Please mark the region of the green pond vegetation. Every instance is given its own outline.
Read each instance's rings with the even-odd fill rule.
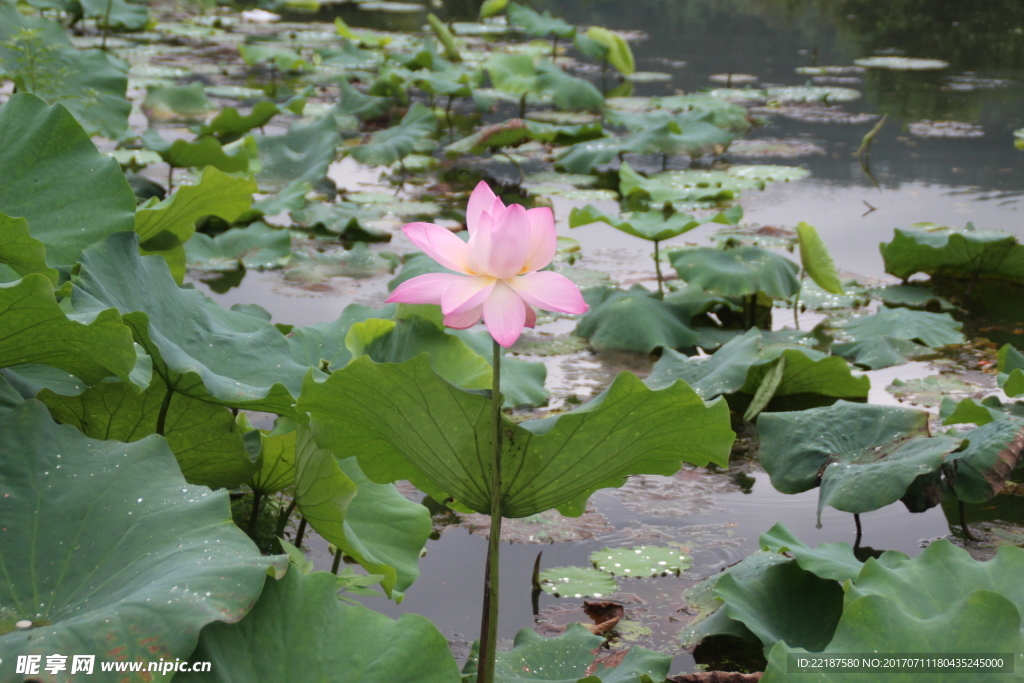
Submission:
[[[942,72],[950,63],[921,56],[877,55],[793,75],[792,85],[758,87],[727,81],[714,90],[645,95],[642,86],[667,79],[636,67],[633,33],[571,23],[554,11],[498,0],[441,19],[423,5],[363,2],[357,11],[390,13],[393,30],[361,28],[351,5],[284,0],[261,10],[109,0],[0,0],[0,681],[69,679],[14,671],[19,655],[94,654],[102,661],[209,660],[212,672],[165,675],[183,681],[659,683],[687,679],[671,656],[684,649],[712,670],[764,673],[761,681],[904,681],[913,674],[790,673],[787,656],[810,653],[1003,653],[1017,668],[999,680],[1024,680],[1024,539],[1017,525],[992,534],[984,509],[1021,521],[1024,367],[1013,303],[1024,285],[1024,246],[1009,232],[968,225],[900,225],[879,248],[887,283],[847,274],[809,217],[789,229],[744,220],[743,198],[809,177],[801,165],[729,163],[728,148],[762,123],[762,109],[841,117],[860,90],[806,79],[857,73],[869,79]],[[759,537],[759,550],[711,577],[693,576],[685,591],[674,651],[640,646],[630,639],[650,629],[636,620],[574,618],[557,636],[524,625],[506,650],[485,639],[455,659],[446,636],[423,615],[390,618],[363,603],[368,596],[400,603],[414,588],[426,546],[446,525],[501,511],[511,538],[555,542],[584,530],[592,494],[650,477],[729,471],[731,462],[757,463],[783,495],[817,490],[817,507],[850,513],[852,543],[806,544],[779,522]],[[508,203],[553,208],[563,230],[551,268],[580,286],[589,309],[584,315],[539,313],[538,330],[505,351],[485,331],[446,329],[438,306],[382,303],[387,293],[415,276],[449,271],[403,240],[402,223],[437,222],[465,240],[466,198],[482,178]],[[640,582],[695,574],[689,547],[637,540],[581,555],[576,566],[534,567],[533,594],[613,602]],[[225,308],[215,299],[264,271],[312,292],[337,280],[376,282],[375,306],[355,303],[313,325],[277,320],[254,299]],[[911,513],[941,507],[956,531],[915,555],[866,546],[860,515],[899,502]],[[551,391],[545,358],[593,352],[641,369],[603,378],[592,393]],[[587,233],[601,225],[651,249],[642,277],[625,279],[588,264]],[[905,404],[869,402],[874,371],[926,361],[959,368],[887,386]],[[329,543],[332,571],[317,571],[309,549],[312,537]],[[89,681],[152,681],[153,674],[96,671]],[[969,674],[938,673],[929,680],[978,680]],[[860,155],[870,175],[870,136]]]

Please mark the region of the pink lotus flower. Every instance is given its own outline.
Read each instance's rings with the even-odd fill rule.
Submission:
[[[437,225],[422,222],[405,225],[403,229],[412,242],[442,266],[459,274],[437,273],[418,276],[399,285],[386,301],[391,302],[440,305],[446,326],[458,329],[471,327],[483,318],[489,333],[502,347],[509,347],[518,339],[524,327],[533,327],[536,320],[535,306],[545,310],[576,314],[585,312],[587,307],[577,286],[563,276],[549,271],[537,272],[552,260],[556,251],[556,235],[552,211],[548,208],[527,209],[517,204],[506,206],[482,180],[471,194],[467,209],[468,242],[464,242],[450,231]]]

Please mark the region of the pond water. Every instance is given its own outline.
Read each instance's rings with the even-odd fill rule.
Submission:
[[[881,3],[862,0],[559,0],[534,5],[574,22],[643,33],[633,44],[639,70],[669,73],[671,80],[637,85],[638,94],[669,94],[711,87],[713,74],[753,74],[759,85],[803,85],[813,78],[795,71],[810,65],[850,66],[854,59],[879,54],[942,59],[951,65],[940,71],[861,70],[814,81],[860,90],[862,98],[837,108],[823,107],[814,119],[785,110],[755,109],[765,120],[747,138],[799,143],[799,156],[766,160],[731,152],[725,158],[738,163],[796,163],[812,172],[810,178],[743,194],[744,219],[755,225],[792,226],[802,220],[816,225],[843,271],[865,278],[886,280],[877,244],[891,238],[893,229],[928,220],[957,227],[969,221],[1024,237],[1024,153],[1014,149],[1012,131],[1024,125],[1024,8],[1016,4],[910,0]],[[740,461],[721,473],[686,468],[674,477],[638,477],[623,488],[594,494],[582,539],[546,543],[513,543],[503,547],[501,638],[511,638],[519,628],[586,620],[576,600],[540,595],[538,622],[533,610],[530,579],[538,552],[544,551],[540,566],[586,565],[591,552],[607,547],[646,543],[687,547],[695,562],[681,577],[622,581],[616,598],[626,603],[629,625],[623,636],[678,655],[672,673],[694,670],[693,658],[679,651],[675,638],[686,624],[682,593],[688,587],[756,550],[758,536],[780,520],[807,544],[854,540],[853,518],[828,508],[815,528],[816,490],[790,497],[776,492],[755,462]],[[464,524],[447,526],[427,546],[420,577],[400,605],[372,597],[364,602],[389,615],[412,612],[426,615],[458,645],[474,639],[477,634],[486,538]],[[201,281],[196,284],[224,304],[256,302],[272,313],[274,321],[302,325],[334,319],[349,302],[379,305],[386,296],[387,275],[361,280],[334,278],[312,287],[283,281],[281,274],[249,272],[239,286],[218,294]],[[554,199],[560,234],[580,240],[584,266],[608,271],[619,284],[654,282],[648,245],[600,224],[570,231],[565,221],[570,208],[587,202]],[[898,504],[863,516],[865,545],[916,555],[926,541],[953,534],[941,507],[911,515]],[[548,358],[550,385],[555,403],[568,394],[596,394],[619,367],[648,372],[650,361],[581,351]],[[872,402],[893,401],[883,388],[891,381],[936,374],[937,365],[914,363],[873,373]],[[347,160],[336,166],[331,176],[348,189],[377,188],[375,175]],[[405,26],[410,16],[360,12],[344,6],[337,10],[351,25]],[[851,155],[881,115],[890,116],[872,145],[868,169]],[[447,18],[473,20],[477,11],[476,2],[457,0],[446,5]],[[331,566],[325,543],[312,541],[319,569]],[[538,333],[560,334],[572,329],[566,320],[539,326]],[[414,248],[400,235],[384,248],[401,253]],[[707,230],[701,229],[675,241],[706,243]],[[780,310],[775,324],[790,322],[791,314]],[[970,126],[933,125],[946,120]],[[615,202],[597,203],[611,212]]]

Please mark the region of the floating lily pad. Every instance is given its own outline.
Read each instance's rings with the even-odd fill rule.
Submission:
[[[646,83],[667,82],[672,80],[672,74],[661,72],[636,71],[624,77],[627,81],[637,83]]]
[[[789,86],[769,88],[765,91],[766,99],[783,104],[812,103],[844,103],[854,101],[860,98],[861,92],[848,88],[833,86]]]
[[[874,56],[854,60],[854,64],[865,68],[875,68],[902,71],[912,71],[941,70],[949,67],[949,63],[938,59],[916,58],[897,56]]]
[[[814,76],[827,75],[833,76],[836,75],[859,74],[864,72],[865,68],[861,66],[805,66],[796,68],[795,72],[802,75]]]
[[[751,180],[761,180],[771,182],[786,182],[798,180],[808,177],[811,173],[806,168],[775,165],[752,165],[746,166],[736,165],[729,168],[727,173],[736,177]]]
[[[731,155],[747,157],[786,158],[826,154],[826,150],[817,143],[797,138],[780,139],[774,138],[753,138],[751,139],[740,139],[731,143],[728,150]]]
[[[237,269],[240,265],[247,269],[266,269],[282,267],[288,260],[291,253],[291,241],[289,231],[272,228],[260,221],[243,228],[233,228],[215,237],[199,233],[195,234],[185,245],[188,267],[196,270],[211,271],[228,271]]]
[[[978,385],[964,381],[952,374],[941,374],[922,378],[907,380],[896,379],[885,389],[901,402],[907,402],[927,407],[936,407],[941,403],[944,397],[959,398],[978,396],[984,389]]]
[[[860,341],[852,342],[841,342],[832,344],[832,350],[835,355],[848,359],[851,363],[872,370],[895,366],[925,356],[934,354],[933,350],[915,342],[888,335],[869,337]]]
[[[639,546],[637,547],[604,549],[591,554],[590,560],[598,570],[620,576],[633,576],[637,577],[665,575],[669,573],[678,574],[691,566],[692,558],[676,549],[653,546]]]
[[[956,306],[947,299],[936,293],[926,286],[909,285],[890,285],[869,290],[872,296],[879,299],[891,307],[901,306],[911,308],[944,311],[951,311],[956,310]]]
[[[587,597],[604,598],[618,591],[618,584],[611,574],[591,567],[578,567],[570,566],[546,569],[540,572],[538,576],[542,590],[557,597],[564,597],[577,598]]]
[[[908,125],[908,132],[912,135],[919,137],[934,138],[977,138],[985,136],[984,130],[980,125],[956,121],[940,121],[923,120],[913,122]]]
[[[613,528],[604,516],[596,512],[588,512],[578,517],[566,517],[554,510],[550,510],[523,518],[503,520],[501,540],[513,543],[552,543],[592,539],[611,532]],[[470,533],[489,538],[489,516],[475,513],[461,516],[460,526],[467,527]]]
[[[751,74],[737,73],[721,73],[709,75],[709,80],[713,83],[726,85],[727,87],[748,85],[755,83],[759,80],[757,76]]]
[[[881,308],[876,313],[858,316],[836,322],[834,326],[852,337],[855,342],[885,336],[919,342],[932,348],[964,343],[965,337],[960,331],[963,325],[946,313],[934,313],[903,308]]]
[[[366,278],[388,272],[394,269],[396,261],[370,250],[364,242],[357,242],[351,250],[337,250],[326,252],[321,252],[310,249],[302,249],[294,252],[285,270],[285,280],[312,282],[320,282],[333,277]]]

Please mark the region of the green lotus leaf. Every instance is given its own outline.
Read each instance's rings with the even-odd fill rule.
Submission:
[[[216,109],[206,95],[203,83],[198,81],[186,85],[175,85],[152,87],[148,88],[142,107],[150,120],[164,121],[201,119]]]
[[[820,544],[815,548],[811,548],[798,539],[781,522],[775,524],[769,531],[760,535],[759,544],[762,550],[791,556],[801,568],[821,578],[842,582],[856,577],[863,567],[863,562],[856,558],[852,549],[848,543]],[[906,559],[906,555],[895,551],[886,551],[875,560],[886,566],[893,566]]]
[[[840,358],[828,356],[801,345],[773,341],[757,329],[753,329],[725,343],[712,357],[692,358],[671,350],[666,350],[653,368],[646,382],[651,388],[660,388],[682,379],[707,401],[719,396],[740,392],[753,396],[778,359],[785,358],[785,363],[781,381],[773,393],[774,397],[813,395],[834,398],[866,398],[870,387],[869,378],[852,376],[848,365]]]
[[[531,56],[521,54],[495,54],[483,65],[496,89],[515,95],[521,95],[537,91],[536,73]],[[515,6],[515,2],[510,4]]]
[[[918,477],[938,470],[947,455],[961,446],[962,439],[948,436],[928,437],[928,413],[908,408],[861,404],[838,401],[835,405],[796,412],[764,413],[758,419],[761,462],[776,489],[786,494],[799,493],[820,485],[818,513],[827,505],[856,514],[878,509],[903,498]]]
[[[831,104],[855,101],[861,97],[861,93],[851,88],[832,86],[785,86],[766,88],[765,97],[770,101],[782,104],[822,103]]]
[[[892,394],[901,402],[907,402],[926,407],[934,407],[940,405],[944,398],[955,396],[961,396],[980,393],[984,391],[983,387],[974,383],[966,382],[952,373],[945,373],[921,378],[915,378],[908,380],[895,379],[890,385],[886,387],[886,391]]]
[[[607,48],[606,60],[623,75],[628,76],[635,73],[635,63],[633,55],[628,43],[618,34],[598,26],[590,26],[586,32],[587,37],[601,44]]]
[[[399,161],[410,154],[417,143],[433,134],[436,128],[436,118],[432,110],[417,101],[408,111],[399,124],[371,135],[368,140],[355,147],[348,148],[348,154],[360,162],[371,166],[390,165]]]
[[[361,121],[376,118],[386,113],[390,108],[393,102],[391,98],[374,96],[363,93],[344,80],[339,83],[341,95],[341,100],[332,110],[332,114],[336,119],[344,117],[354,117]]]
[[[751,128],[752,123],[748,112],[746,108],[707,93],[693,93],[684,95],[679,95],[657,98],[656,103],[659,107],[668,110],[689,112],[703,120],[721,129],[737,135],[744,133]]]
[[[1019,417],[1024,417],[1024,402],[1015,402],[1004,404],[995,396],[989,396],[980,401],[972,398],[966,398],[959,401],[949,397],[944,398],[940,405],[939,415],[945,425],[964,423],[972,423],[980,426],[1008,416]]]
[[[648,178],[641,176],[627,163],[620,165],[620,181],[619,190],[623,198],[633,198],[659,205],[667,203],[687,203],[701,201],[725,201],[734,199],[744,190],[754,188],[763,189],[764,181],[741,178],[725,172],[689,170],[685,171],[669,171],[655,174]]]
[[[56,301],[52,283],[44,275],[32,274],[12,284],[0,285],[0,355],[0,368],[30,363],[47,364],[72,374],[92,385],[112,375],[127,381],[136,362],[136,354],[131,337],[131,333],[116,310],[99,308],[93,314],[69,317]]]
[[[562,149],[556,152],[556,167],[575,174],[583,174],[590,173],[595,166],[607,163],[616,158],[619,154],[627,151],[627,145],[621,137],[615,136],[609,136],[581,142]]]
[[[46,276],[54,285],[58,285],[58,273],[56,269],[47,266],[45,245],[37,239],[31,236],[27,221],[22,218],[13,218],[0,213],[0,264],[6,264],[17,274],[22,276],[37,273]]]
[[[539,572],[538,577],[540,587],[543,591],[556,597],[566,597],[575,598],[590,597],[601,598],[610,596],[618,590],[618,584],[610,573],[590,567],[569,566],[550,568]]]
[[[485,18],[497,15],[504,10],[508,4],[509,0],[485,0],[481,5],[478,17],[481,20]]]
[[[860,315],[835,323],[835,327],[842,330],[856,341],[861,341],[886,336],[906,340],[916,341],[929,347],[936,348],[947,345],[964,343],[965,338],[961,332],[962,324],[945,313],[940,314],[903,308],[883,308],[872,314]]]
[[[940,278],[961,278],[966,279],[983,278],[1000,279],[1024,284],[1024,249],[1011,234],[1000,231],[975,229],[970,223],[963,230],[926,224],[919,228],[896,229],[892,242],[880,244],[886,271],[905,280],[916,273],[923,273]]]
[[[63,396],[45,388],[38,396],[60,423],[73,425],[91,438],[134,442],[154,434],[162,434],[177,460],[183,474],[189,483],[217,488],[235,488],[248,479],[257,469],[257,464],[246,449],[242,436],[229,409],[169,390],[159,373],[141,394],[131,384],[124,382],[102,382],[75,396]]]
[[[956,309],[955,305],[926,286],[909,284],[907,285],[891,285],[880,287],[870,290],[872,296],[879,299],[890,307],[904,307],[929,310],[952,311]]]
[[[309,68],[308,62],[293,49],[274,44],[256,43],[239,45],[239,52],[243,61],[248,65],[252,66],[260,63],[273,65],[277,69],[284,72],[300,72]]]
[[[585,338],[593,348],[601,350],[626,350],[648,354],[658,348],[676,348],[692,346],[699,336],[687,325],[689,317],[687,309],[659,300],[640,285],[628,291],[603,287],[587,290],[586,297],[591,310],[581,319],[574,331],[575,335]]]
[[[600,110],[604,108],[604,97],[594,85],[585,79],[570,75],[553,63],[546,61],[542,61],[536,65],[536,86],[539,93],[549,95],[556,108],[564,110]]]
[[[501,349],[502,357],[500,368],[500,381],[504,407],[509,408],[542,406],[547,403],[549,395],[545,385],[547,374],[547,366],[542,362],[527,361],[507,356],[506,349]],[[488,332],[465,330],[447,330],[447,333],[459,338],[478,354],[490,362],[491,358],[493,340]]]
[[[260,432],[261,449],[260,454],[260,467],[246,483],[256,493],[262,496],[271,495],[290,488],[295,484],[296,464],[296,449],[297,431],[293,422],[283,418],[278,420],[271,432]]]
[[[332,371],[346,366],[353,357],[345,344],[346,337],[353,324],[375,318],[388,319],[394,317],[396,305],[391,304],[379,310],[357,304],[350,304],[342,312],[338,319],[332,322],[315,324],[296,328],[288,335],[287,340],[291,354],[296,363],[309,367]]]
[[[345,338],[345,344],[353,359],[367,354],[375,363],[389,363],[404,362],[422,353],[428,353],[434,370],[446,381],[465,389],[490,389],[492,370],[487,360],[455,336],[447,334],[433,323],[415,315],[410,318],[398,320],[371,319],[353,324]]]
[[[187,242],[195,233],[195,222],[209,216],[217,216],[230,223],[250,208],[253,193],[258,190],[252,179],[232,177],[212,166],[203,169],[197,184],[180,186],[177,191],[159,203],[152,201],[139,208],[135,220],[135,230],[139,235],[140,247],[148,252],[165,251],[178,247]]]
[[[714,591],[716,596],[725,602],[724,611],[729,618],[742,623],[759,638],[767,653],[778,641],[815,651],[826,646],[831,639],[843,609],[843,589],[837,581],[821,578],[803,569],[794,561],[768,566],[761,575],[748,578],[741,583],[730,573],[718,579]]]
[[[76,262],[83,249],[97,242],[110,233],[133,229],[135,198],[117,163],[102,156],[75,118],[62,106],[48,105],[33,95],[20,93],[12,96],[0,109],[0,136],[5,142],[0,148],[0,168],[18,169],[17,173],[9,173],[0,187],[0,211],[10,217],[27,219],[30,237],[45,245],[47,266],[69,265]],[[73,214],[75,221],[66,220]]]
[[[854,364],[872,370],[900,365],[920,357],[935,354],[932,349],[912,341],[889,335],[882,335],[875,337],[869,337],[860,341],[833,343],[832,348],[833,353],[848,360]]]
[[[563,144],[596,138],[604,134],[599,122],[561,126],[516,118],[486,127],[469,136],[446,146],[445,151],[448,155],[467,154],[481,154],[487,151],[508,147],[514,147],[528,140]]]
[[[247,136],[237,141],[224,145],[214,136],[202,136],[192,141],[181,139],[167,141],[154,128],[143,132],[142,139],[147,148],[157,152],[166,163],[174,168],[204,168],[209,166],[228,173],[248,172],[253,165],[258,153],[257,145],[253,136]]]
[[[255,175],[261,191],[276,192],[298,181],[306,181],[315,186],[325,179],[329,165],[335,160],[341,139],[333,116],[327,115],[310,122],[293,124],[285,134],[274,136],[258,135],[256,141],[259,151],[260,171]]]
[[[503,515],[510,518],[527,516],[555,507],[569,516],[581,515],[590,493],[599,488],[621,485],[626,475],[639,472],[674,473],[683,460],[696,463],[725,462],[734,436],[728,426],[728,407],[722,402],[706,404],[682,382],[660,391],[649,391],[634,374],[621,373],[603,395],[577,410],[549,419],[520,423],[504,422],[503,457],[509,468],[502,478]],[[483,513],[490,512],[490,453],[493,429],[489,398],[482,394],[466,392],[447,383],[435,373],[426,354],[401,364],[375,364],[367,357],[357,359],[321,383],[308,378],[298,408],[311,414],[316,442],[340,456],[357,455],[369,479],[383,483],[407,478],[438,501],[451,497],[462,506]],[[544,478],[535,476],[543,468]]]
[[[529,628],[520,630],[516,635],[512,650],[496,653],[495,683],[650,683],[663,680],[667,676],[672,656],[637,647],[630,648],[623,658],[620,650],[605,658],[599,654],[605,638],[590,633],[582,624],[571,623],[562,635],[555,637],[542,637]],[[478,651],[476,644],[462,672],[464,677],[476,678]]]
[[[1000,388],[1010,397],[1014,397],[1024,394],[1024,354],[1009,344],[1005,344],[999,351],[997,355],[997,382]]]
[[[721,212],[709,217],[698,219],[686,213],[677,212],[667,216],[661,211],[630,212],[619,217],[611,216],[589,204],[582,208],[573,208],[570,213],[569,224],[572,228],[596,222],[603,222],[625,233],[651,241],[660,241],[676,237],[704,224],[710,222],[734,225],[738,219],[735,213]]]
[[[295,470],[295,500],[302,515],[319,534],[354,559],[368,571],[382,576],[381,584],[387,594],[400,602],[404,590],[408,588],[419,574],[418,559],[431,530],[430,513],[424,506],[409,501],[390,484],[374,483],[364,475],[355,458],[337,459],[330,451],[318,448],[307,428],[299,427],[296,443]]]
[[[208,122],[194,129],[198,136],[211,135],[223,141],[234,140],[255,128],[261,128],[282,110],[274,102],[267,100],[262,100],[255,103],[248,114],[241,114],[236,107],[226,107]]]
[[[789,299],[798,291],[797,266],[788,259],[768,250],[749,246],[741,246],[729,249],[701,248],[689,248],[672,251],[669,256],[671,263],[681,278],[689,284],[697,285],[706,290],[717,292],[725,296],[748,296],[763,292],[774,299]]]
[[[268,579],[259,599],[248,614],[236,624],[212,624],[202,630],[192,661],[212,662],[209,673],[180,673],[175,677],[184,683],[274,683],[287,680],[300,670],[304,679],[331,683],[460,683],[459,672],[444,636],[423,616],[406,614],[395,620],[361,605],[342,601],[337,598],[337,577],[327,572],[315,572],[306,576],[292,567],[281,580]]]
[[[397,264],[397,257],[387,252],[371,251],[364,242],[356,242],[350,250],[339,249],[328,251],[319,251],[311,246],[306,246],[292,252],[285,271],[285,279],[290,281],[309,282],[319,282],[333,277],[366,278],[391,272]]]
[[[826,246],[814,226],[801,221],[796,228],[801,260],[804,271],[825,291],[835,294],[843,295],[843,289],[833,260]]]
[[[13,3],[5,3],[0,9],[0,63],[6,76],[15,83],[16,92],[35,95],[52,105],[63,104],[87,131],[89,135],[100,135],[118,140],[126,133],[131,104],[126,98],[128,64],[103,50],[78,50],[72,46],[60,24],[43,18],[22,16]]]
[[[80,272],[75,279],[72,300],[76,310],[87,312],[116,307],[137,341],[153,359],[153,370],[177,393],[216,404],[297,416],[293,406],[307,368],[292,361],[286,341],[278,329],[268,322],[244,313],[222,309],[197,290],[178,287],[163,259],[155,256],[139,256],[137,237],[134,233],[121,233],[110,237],[82,254]]]
[[[101,661],[125,660],[145,662],[187,657],[195,646],[201,627],[213,621],[236,621],[244,615],[259,594],[269,567],[282,567],[281,558],[261,556],[250,540],[230,522],[228,494],[186,484],[169,449],[160,437],[151,437],[132,444],[91,439],[73,427],[56,425],[40,402],[30,400],[0,418],[0,437],[5,457],[0,465],[0,510],[7,526],[0,558],[7,577],[0,588],[0,654],[4,667],[13,666],[15,655],[91,652]],[[151,674],[102,674],[96,664],[97,681],[152,680]],[[31,629],[15,629],[15,621],[32,621]]]
[[[984,503],[1000,492],[1011,473],[1020,461],[1021,451],[1024,447],[1024,421],[1005,417],[987,423],[965,434],[969,444],[964,449],[950,454],[943,465],[946,481],[952,488],[958,499],[968,503]]]
[[[200,233],[195,234],[185,246],[188,268],[204,271],[232,271],[241,266],[247,269],[264,269],[279,268],[287,262],[291,254],[291,237],[288,230],[271,228],[262,222],[254,222],[243,228],[233,228],[215,237]]]
[[[563,38],[571,38],[576,32],[575,27],[559,17],[553,17],[547,9],[541,14],[529,7],[518,4],[514,2],[509,2],[506,11],[509,22],[515,29],[533,37],[542,38],[550,37]]]
[[[698,157],[713,151],[717,148],[726,146],[735,138],[732,134],[696,117],[690,116],[674,116],[667,120],[640,128],[622,139],[621,151],[639,154],[656,154],[669,155],[684,154],[693,158]],[[699,185],[709,176],[691,176],[672,176],[669,180],[670,189],[663,189],[650,192],[650,184],[644,187],[640,194],[646,191],[653,195],[659,191],[678,194],[687,192],[701,194],[706,190]],[[696,186],[685,190],[679,188],[696,179]]]
[[[664,575],[668,573],[678,574],[691,566],[692,558],[676,549],[653,546],[639,546],[624,548],[607,548],[590,554],[590,560],[598,570],[615,575],[639,577]]]
[[[309,229],[322,228],[350,242],[383,242],[390,241],[392,234],[387,231],[369,226],[366,222],[379,218],[378,214],[358,204],[343,201],[334,203],[315,202],[306,207],[291,212],[291,217],[299,226]]]

